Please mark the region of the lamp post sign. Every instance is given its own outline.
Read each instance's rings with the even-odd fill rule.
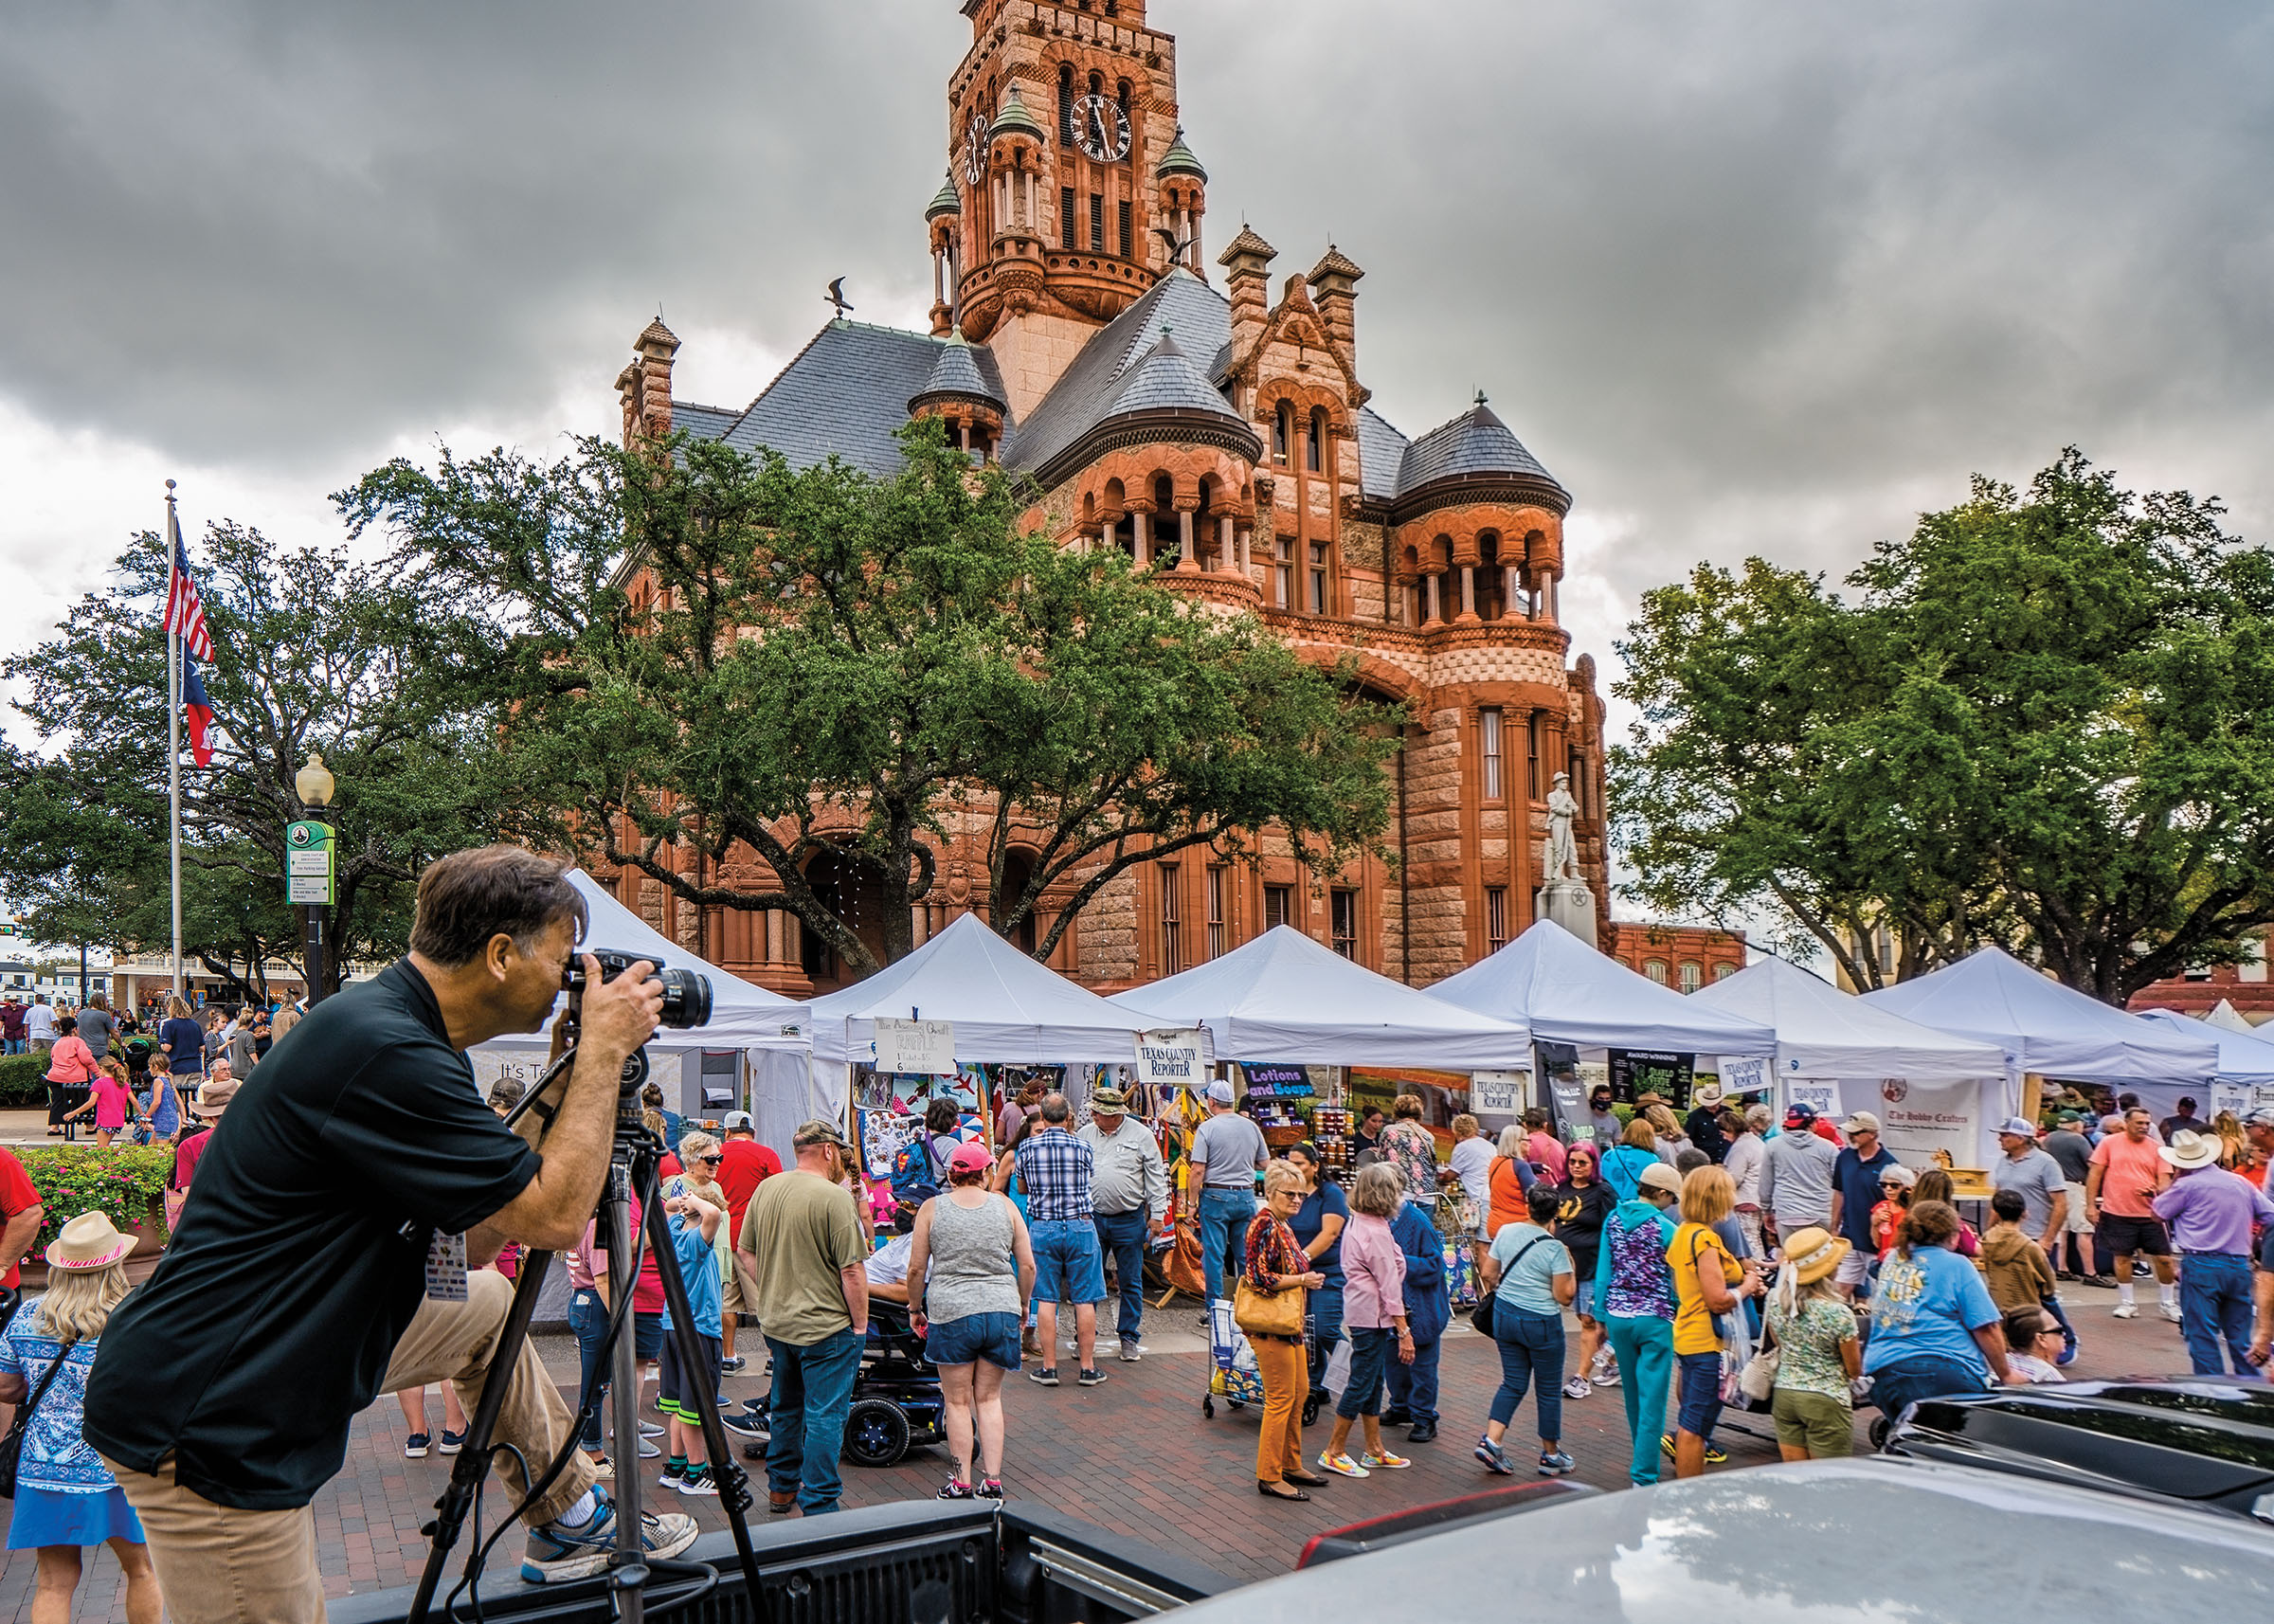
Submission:
[[[286,842],[287,903],[299,906],[329,907],[334,903],[334,830],[328,824],[312,821],[298,821],[288,825]]]

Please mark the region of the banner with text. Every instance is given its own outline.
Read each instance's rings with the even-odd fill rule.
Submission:
[[[1859,1098],[1850,1109],[1868,1109],[1882,1119],[1882,1142],[1901,1162],[1916,1169],[1931,1165],[1938,1151],[1946,1152],[1956,1167],[1983,1166],[1986,1089],[1978,1079],[1936,1083],[1886,1078],[1875,1084],[1856,1084],[1852,1091]]]
[[[912,1020],[879,1018],[873,1021],[875,1033],[874,1069],[880,1073],[947,1076],[956,1074],[953,1021],[937,1020]]]
[[[1147,1086],[1200,1089],[1207,1085],[1206,1038],[1201,1029],[1173,1029],[1138,1034],[1134,1038],[1134,1054],[1139,1080]]]

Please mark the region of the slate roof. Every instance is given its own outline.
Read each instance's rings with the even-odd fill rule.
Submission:
[[[1495,475],[1529,477],[1561,488],[1481,399],[1469,411],[1415,441],[1404,453],[1397,478],[1397,495],[1405,497],[1442,480]]]
[[[1230,307],[1224,298],[1190,272],[1178,267],[1165,275],[1139,300],[1093,336],[1049,394],[1025,420],[1002,455],[1005,466],[1023,473],[1038,469],[1073,445],[1114,406],[1123,375],[1158,342],[1164,323],[1171,328],[1188,368],[1190,352],[1211,356],[1207,381],[1213,393],[1215,367],[1230,345]]]
[[[1100,424],[1121,418],[1154,412],[1178,412],[1218,418],[1245,427],[1245,424],[1225,398],[1176,343],[1172,335],[1165,334],[1125,375],[1110,401],[1095,421]]]
[[[1164,179],[1174,175],[1191,175],[1205,183],[1208,178],[1207,172],[1186,143],[1182,128],[1179,125],[1172,144],[1154,171],[1157,178]]]
[[[983,371],[972,347],[959,334],[953,334],[941,346],[936,363],[922,388],[908,403],[911,413],[917,401],[942,397],[953,397],[983,401],[1002,411],[1008,405],[999,386],[990,383]]]
[[[1409,442],[1403,434],[1369,407],[1361,407],[1358,423],[1363,493],[1368,499],[1386,504],[1397,496],[1398,478]]]
[[[961,203],[952,173],[949,173],[928,208],[926,216],[927,224],[947,215],[961,215]]]
[[[717,437],[743,452],[774,449],[798,467],[815,466],[833,455],[875,477],[891,477],[905,465],[895,433],[909,419],[908,402],[926,387],[940,360],[946,341],[929,335],[837,319],[825,325],[745,411],[735,415]],[[970,355],[995,399],[1007,399],[991,354],[972,349]],[[674,404],[675,424],[683,410],[705,411]]]
[[[675,401],[672,405],[674,429],[686,431],[697,438],[715,440],[720,439],[743,414],[741,408],[725,408]]]

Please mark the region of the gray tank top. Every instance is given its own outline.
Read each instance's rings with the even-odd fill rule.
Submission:
[[[1023,1313],[1024,1305],[1020,1299],[1013,1244],[1013,1210],[1007,1199],[994,1195],[977,1209],[966,1210],[944,1194],[932,1201],[928,1280],[924,1291],[925,1311],[931,1320],[943,1322],[981,1313]]]

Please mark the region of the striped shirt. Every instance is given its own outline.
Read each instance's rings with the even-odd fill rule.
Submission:
[[[1015,1154],[1017,1170],[1026,1196],[1028,1218],[1035,1222],[1070,1221],[1091,1222],[1093,1217],[1092,1198],[1093,1158],[1090,1146],[1061,1128],[1049,1128],[1032,1133],[1019,1146]]]

